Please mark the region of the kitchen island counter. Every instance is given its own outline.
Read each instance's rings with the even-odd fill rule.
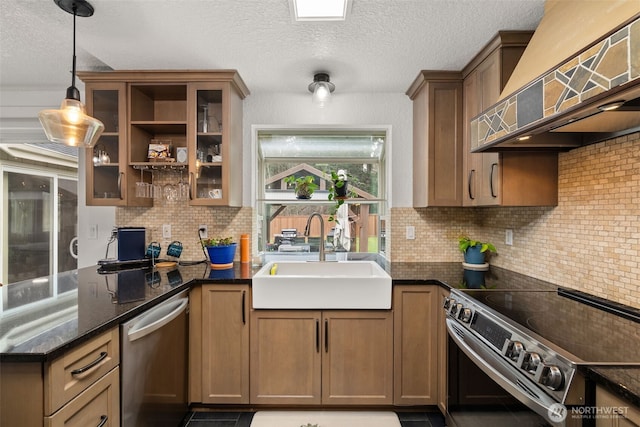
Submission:
[[[251,284],[252,278],[259,268],[246,264],[234,263],[234,267],[226,270],[211,269],[207,264],[200,264],[163,269],[135,269],[118,271],[100,272],[97,266],[87,267],[33,280],[6,285],[1,288],[0,335],[0,362],[41,362],[53,359],[70,349],[109,329],[127,321],[135,316],[187,288],[204,283]],[[395,264],[385,266],[392,276],[398,276],[397,283],[433,284],[447,286],[440,277],[455,280],[455,276],[463,277],[459,263],[426,263],[419,268],[414,264]]]
[[[105,331],[121,324],[174,295],[195,285],[216,283],[227,284],[251,284],[253,275],[260,269],[249,264],[234,263],[234,268],[226,270],[215,270],[204,264],[186,266],[170,269],[142,269],[100,273],[96,265],[39,279],[16,283],[0,287],[0,362],[41,362],[53,360],[66,351],[78,346]],[[463,270],[459,262],[446,263],[380,263],[392,277],[392,285],[435,285],[447,288],[463,286]],[[640,368],[589,368],[589,377],[640,407]],[[505,287],[527,289],[556,286],[524,275],[492,266],[486,277],[486,287],[491,288]]]

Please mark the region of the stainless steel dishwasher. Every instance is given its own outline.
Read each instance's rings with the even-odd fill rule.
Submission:
[[[177,427],[188,412],[187,395],[188,309],[188,292],[183,292],[152,308],[121,326],[121,427]]]

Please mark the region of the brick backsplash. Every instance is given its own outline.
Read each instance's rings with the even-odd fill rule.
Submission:
[[[413,262],[424,261],[462,261],[462,256],[457,250],[457,236],[463,232],[481,240],[488,240],[496,245],[499,255],[491,257],[490,264],[525,274],[563,286],[582,290],[608,299],[640,308],[640,265],[638,261],[640,237],[640,132],[573,150],[559,154],[559,202],[557,207],[419,208],[391,208],[391,258],[395,261]],[[405,240],[405,225],[416,226],[416,240]],[[505,246],[505,229],[513,229],[513,246]]]
[[[457,248],[457,237],[462,233],[496,244],[498,254],[490,258],[491,264],[564,286],[578,289],[612,300],[640,308],[640,265],[638,261],[640,237],[640,132],[630,135],[561,153],[559,159],[559,202],[557,207],[415,208],[391,208],[390,248],[388,254],[392,261],[407,262],[461,262],[462,257]],[[147,241],[155,240],[161,242],[163,255],[171,240],[180,240],[184,246],[182,260],[198,260],[203,258],[197,235],[197,224],[208,224],[210,236],[232,236],[239,242],[240,234],[247,233],[256,236],[253,208],[197,207],[166,203],[152,208],[117,208],[116,219],[118,225],[147,227]],[[172,239],[162,239],[162,224],[172,224]],[[404,239],[407,224],[415,227],[416,240]],[[505,229],[513,229],[513,246],[505,246]]]
[[[137,208],[129,207],[116,209],[116,224],[123,226],[134,226],[147,227],[146,242],[157,241],[161,244],[161,257],[165,256],[167,248],[170,242],[176,240],[182,242],[183,250],[180,259],[185,261],[202,260],[204,256],[198,239],[198,226],[205,223],[208,227],[208,237],[223,237],[232,236],[238,244],[235,258],[238,262],[240,253],[239,247],[240,235],[246,233],[255,235],[252,223],[254,210],[250,207],[234,208],[222,207],[187,206],[178,203],[166,203],[159,207],[147,208]],[[172,239],[162,239],[162,224],[171,224],[172,230]]]

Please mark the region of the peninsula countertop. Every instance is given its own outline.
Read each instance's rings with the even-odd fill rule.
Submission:
[[[78,269],[43,278],[16,283],[0,287],[0,362],[34,362],[39,363],[49,361],[105,331],[121,324],[176,294],[193,286],[204,284],[228,284],[251,285],[253,275],[260,269],[249,264],[234,263],[234,268],[226,270],[216,270],[205,264],[175,267],[168,269],[136,269],[103,273],[95,266]],[[464,281],[461,263],[386,263],[384,267],[391,277],[393,285],[409,285],[430,284],[446,287],[458,287]],[[637,379],[638,368],[594,368],[590,377],[595,381],[603,384],[634,404],[640,406],[640,391]],[[495,287],[504,283],[525,289],[533,286],[552,285],[524,275],[499,268],[493,267],[487,277],[487,287]]]

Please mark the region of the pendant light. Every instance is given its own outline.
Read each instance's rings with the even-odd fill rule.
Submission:
[[[50,141],[72,146],[91,148],[97,141],[104,129],[104,123],[86,114],[86,110],[80,99],[80,91],[75,87],[76,67],[76,16],[88,17],[93,15],[94,9],[86,0],[53,0],[61,9],[73,15],[73,50],[72,79],[71,86],[67,88],[66,97],[62,102],[59,110],[43,110],[38,115],[46,136]]]
[[[326,73],[318,73],[314,75],[314,81],[308,86],[308,90],[313,93],[312,98],[312,102],[322,108],[331,101],[331,94],[335,89],[335,85],[330,82],[330,76]]]

